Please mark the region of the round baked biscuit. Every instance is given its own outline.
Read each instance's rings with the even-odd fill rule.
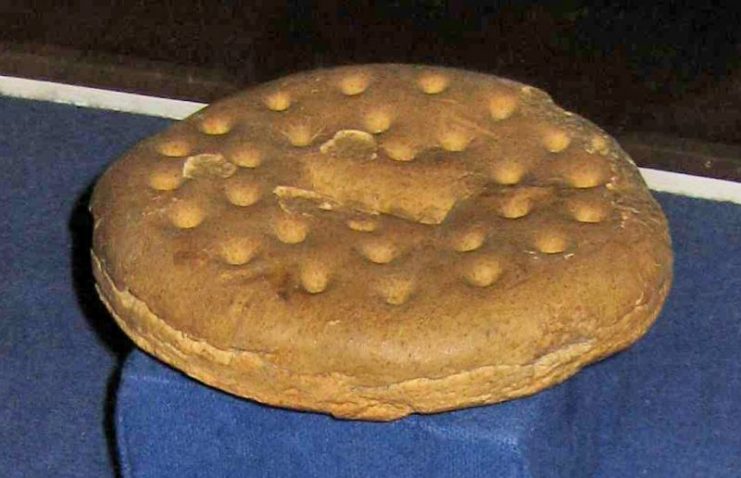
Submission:
[[[91,206],[95,222],[92,257],[100,295],[120,326],[141,348],[197,379],[227,392],[277,406],[324,412],[343,418],[382,420],[498,402],[534,393],[566,379],[585,365],[629,346],[646,332],[661,309],[672,279],[672,255],[666,220],[629,157],[610,136],[590,122],[557,106],[545,92],[516,82],[469,71],[413,65],[380,64],[318,70],[289,76],[248,90],[210,106],[134,147],[108,169],[96,185]]]

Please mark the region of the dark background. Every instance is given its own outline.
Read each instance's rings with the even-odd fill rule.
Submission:
[[[210,102],[245,86],[306,68],[363,62],[406,62],[440,64],[479,70],[519,80],[546,89],[562,106],[589,118],[620,139],[639,164],[738,180],[741,176],[741,2],[650,2],[520,1],[443,2],[438,0],[373,2],[291,1],[218,2],[214,1],[84,1],[67,3],[42,1],[0,2],[0,73]]]

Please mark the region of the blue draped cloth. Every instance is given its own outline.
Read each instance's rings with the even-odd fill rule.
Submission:
[[[86,204],[91,184],[110,162],[140,140],[168,126],[168,120],[65,105],[0,97],[0,477],[113,477],[111,401],[115,396],[115,369],[127,349],[126,341],[101,305],[93,287],[88,249],[93,231]]]

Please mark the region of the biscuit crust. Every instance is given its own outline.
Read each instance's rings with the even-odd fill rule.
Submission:
[[[611,137],[590,122],[557,106],[545,92],[516,82],[469,71],[414,65],[379,64],[316,70],[286,77],[222,100],[137,145],[108,169],[96,186],[90,207],[95,220],[93,262],[100,295],[121,327],[143,349],[201,381],[234,394],[278,406],[323,412],[344,418],[382,420],[498,402],[534,393],[569,377],[585,365],[629,346],[644,334],[658,315],[672,281],[672,252],[666,219],[628,156]]]

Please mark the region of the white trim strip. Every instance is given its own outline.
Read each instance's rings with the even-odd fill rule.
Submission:
[[[76,106],[111,110],[175,119],[183,119],[206,105],[202,103],[142,95],[38,80],[34,80],[0,75],[0,95],[21,98],[76,105]]]
[[[112,110],[173,119],[182,119],[204,107],[203,103],[135,94],[59,83],[6,76],[0,75],[0,95],[13,97],[69,104],[85,107]],[[652,190],[699,198],[721,201],[728,201],[741,204],[741,183],[646,168],[640,168],[645,181]]]
[[[640,172],[651,190],[665,192],[692,197],[720,201],[726,201],[741,204],[741,183],[730,181],[691,175],[647,168],[640,168]]]

